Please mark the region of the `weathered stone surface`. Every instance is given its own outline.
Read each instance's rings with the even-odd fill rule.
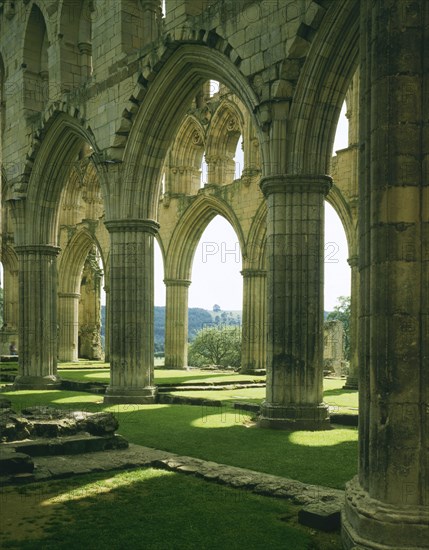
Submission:
[[[112,433],[119,427],[119,423],[116,417],[111,413],[107,413],[102,412],[89,415],[82,424],[82,427],[92,435],[97,435],[108,434]]]
[[[108,412],[92,413],[81,411],[67,411],[50,407],[41,406],[22,409],[22,414],[18,415],[9,409],[0,409],[0,441],[15,441],[24,439],[28,437],[55,438],[86,432],[95,435],[112,435],[119,426],[117,419],[113,414]]]
[[[29,456],[23,452],[17,452],[13,449],[5,448],[0,445],[0,476],[22,473],[31,473],[34,469],[34,464],[30,456]]]

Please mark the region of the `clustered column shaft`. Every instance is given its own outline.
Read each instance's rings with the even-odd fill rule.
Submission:
[[[345,510],[342,524],[345,547],[416,549],[427,548],[429,516],[429,424],[428,405],[429,371],[428,367],[429,347],[429,207],[428,179],[429,107],[427,93],[429,86],[429,3],[425,0],[403,2],[363,0],[361,4],[361,83],[360,128],[361,135],[360,178],[359,249],[361,318],[360,325],[359,366],[360,405],[359,410],[359,475],[347,484]]]
[[[267,199],[268,211],[267,225],[268,299],[267,384],[267,396],[261,411],[261,426],[296,429],[325,429],[329,424],[327,405],[322,403],[323,379],[323,264],[324,238],[324,198],[331,185],[331,178],[324,176],[301,176],[267,177],[262,179],[261,188]]]
[[[13,386],[18,389],[42,389],[59,386],[59,379],[57,375],[57,335],[58,331],[57,318],[57,276],[56,259],[60,249],[50,245],[28,245],[15,247],[19,260],[19,340],[20,344],[19,361],[19,373]]]
[[[58,357],[60,361],[78,361],[78,316],[79,300],[80,294],[76,293],[58,293],[59,329],[59,344]]]
[[[109,298],[110,320],[110,348],[111,382],[106,392],[105,403],[148,403],[154,401],[156,393],[154,382],[154,342],[153,327],[154,305],[154,236],[160,227],[154,220],[137,220],[128,219],[109,221],[105,224],[111,236]]]
[[[242,329],[242,353],[241,372],[246,373],[251,373],[261,369],[265,369],[266,359],[266,271],[255,269],[245,269],[241,272],[243,277],[243,306]]]
[[[165,367],[175,369],[183,369],[187,367],[188,329],[188,289],[191,281],[183,279],[165,279],[166,291],[166,314],[165,337]]]

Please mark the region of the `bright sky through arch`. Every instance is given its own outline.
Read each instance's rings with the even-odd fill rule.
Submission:
[[[218,303],[223,310],[242,310],[242,295],[241,256],[237,237],[229,222],[220,216],[216,216],[204,232],[195,254],[192,272],[192,281],[189,291],[189,307],[199,307],[211,309],[214,303]],[[324,288],[325,310],[331,311],[337,303],[337,298],[342,295],[350,295],[350,269],[347,263],[348,249],[345,233],[338,215],[329,204],[325,202],[325,283]],[[155,251],[155,305],[165,305],[165,289],[161,253],[157,245]],[[339,119],[333,152],[348,147],[348,122],[345,116],[346,109],[344,103]],[[237,147],[236,163],[242,164],[243,160],[240,156],[240,148]]]

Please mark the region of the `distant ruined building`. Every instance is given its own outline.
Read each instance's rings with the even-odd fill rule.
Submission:
[[[332,204],[342,221],[347,237],[352,278],[349,388],[359,384],[359,475],[348,483],[342,526],[344,548],[385,549],[427,549],[428,532],[429,224],[429,98],[429,2],[418,0],[166,0],[164,14],[161,0],[6,0],[0,2],[0,82],[1,256],[4,272],[4,321],[0,334],[1,351],[6,353],[12,338],[20,351],[16,389],[58,389],[57,362],[100,356],[99,292],[103,273],[107,303],[106,359],[111,364],[111,380],[105,396],[105,403],[154,403],[157,395],[153,372],[153,251],[156,238],[163,254],[166,295],[166,366],[183,369],[187,364],[187,306],[193,256],[202,232],[217,214],[227,219],[237,234],[243,261],[243,373],[267,368],[267,389],[259,426],[286,429],[329,429],[329,412],[322,400],[324,330],[323,315],[324,200]],[[331,157],[339,113],[345,100],[349,121],[349,146]],[[234,171],[237,147],[243,149],[244,163],[239,178]]]

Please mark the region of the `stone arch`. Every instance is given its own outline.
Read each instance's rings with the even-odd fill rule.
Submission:
[[[24,107],[26,116],[30,117],[43,111],[44,107],[48,102],[49,97],[48,47],[50,42],[45,18],[41,10],[37,4],[33,2],[28,18],[24,37],[22,66],[24,69]]]
[[[185,44],[180,46],[167,60],[157,76],[152,75],[157,86],[149,86],[144,101],[138,110],[129,135],[124,156],[125,164],[125,180],[132,183],[121,196],[122,201],[119,210],[119,218],[156,218],[157,214],[161,168],[170,142],[197,90],[206,80],[215,79],[225,83],[243,102],[252,114],[257,103],[257,97],[246,79],[235,64],[222,52],[226,51],[231,56],[232,49],[226,43],[221,51],[206,46]],[[142,163],[141,158],[150,158],[150,162]],[[136,200],[135,188],[141,188]],[[133,115],[129,113],[128,127]],[[133,188],[134,197],[130,196]],[[138,104],[140,99],[134,98]]]
[[[201,162],[205,148],[205,139],[204,130],[199,122],[192,116],[187,116],[184,121],[179,130],[170,151],[167,156],[166,167],[165,193],[175,193],[196,194],[200,186],[200,172]]]
[[[216,215],[221,215],[231,224],[238,238],[243,259],[246,257],[246,251],[245,238],[239,221],[236,215],[225,201],[211,196],[208,197],[202,196],[197,198],[182,216],[168,247],[165,267],[166,279],[175,279],[190,280],[193,260],[198,243],[203,233],[207,226]]]
[[[207,163],[209,167],[209,183],[227,184],[233,182],[235,169],[234,157],[239,137],[244,135],[244,118],[242,113],[236,104],[229,100],[223,100],[215,112],[211,120],[208,134],[205,154]]]
[[[84,305],[80,303],[82,298],[81,289],[82,276],[84,272],[85,263],[92,249],[96,246],[100,254],[104,267],[103,253],[102,249],[96,238],[85,228],[77,231],[63,251],[59,262],[58,307],[59,335],[58,344],[59,359],[63,361],[74,361],[78,359],[80,346],[80,315],[79,311]],[[96,342],[100,341],[99,329],[101,324],[97,321],[96,325],[91,328],[90,334],[84,334],[91,344],[94,334]],[[99,311],[97,317],[101,316]]]
[[[266,252],[267,214],[267,206],[264,200],[259,207],[253,219],[249,232],[246,249],[247,251],[247,257],[242,269],[250,268],[262,270],[266,270]]]
[[[67,92],[77,87],[87,80],[92,73],[92,13],[95,8],[90,0],[63,0],[60,7],[59,12],[60,59],[61,63],[61,93]]]
[[[39,146],[34,148],[27,164],[25,177],[29,180],[26,186],[24,216],[27,225],[19,236],[25,244],[55,244],[57,240],[57,231],[60,199],[67,179],[72,169],[75,159],[84,143],[89,143],[93,149],[95,154],[91,156],[99,176],[103,199],[108,196],[106,188],[104,174],[99,163],[96,162],[96,146],[90,132],[77,117],[79,113],[75,111],[74,116],[58,111],[53,111],[44,127],[37,135]],[[105,200],[106,210],[109,205]]]
[[[293,174],[325,174],[329,172],[330,161],[338,118],[347,92],[358,63],[359,19],[359,2],[354,0],[346,3],[337,2],[327,11],[304,64],[301,77],[298,82],[290,113],[291,133],[288,142],[288,173]]]
[[[357,251],[357,231],[354,223],[350,205],[338,187],[334,184],[326,198],[326,200],[334,209],[340,219],[345,232],[348,245],[348,252],[350,256],[353,251]]]
[[[102,248],[96,237],[85,228],[77,231],[64,250],[60,258],[58,270],[59,277],[58,284],[58,291],[65,293],[79,293],[81,275],[84,263],[92,247],[95,245],[100,253],[104,271],[106,264]]]

